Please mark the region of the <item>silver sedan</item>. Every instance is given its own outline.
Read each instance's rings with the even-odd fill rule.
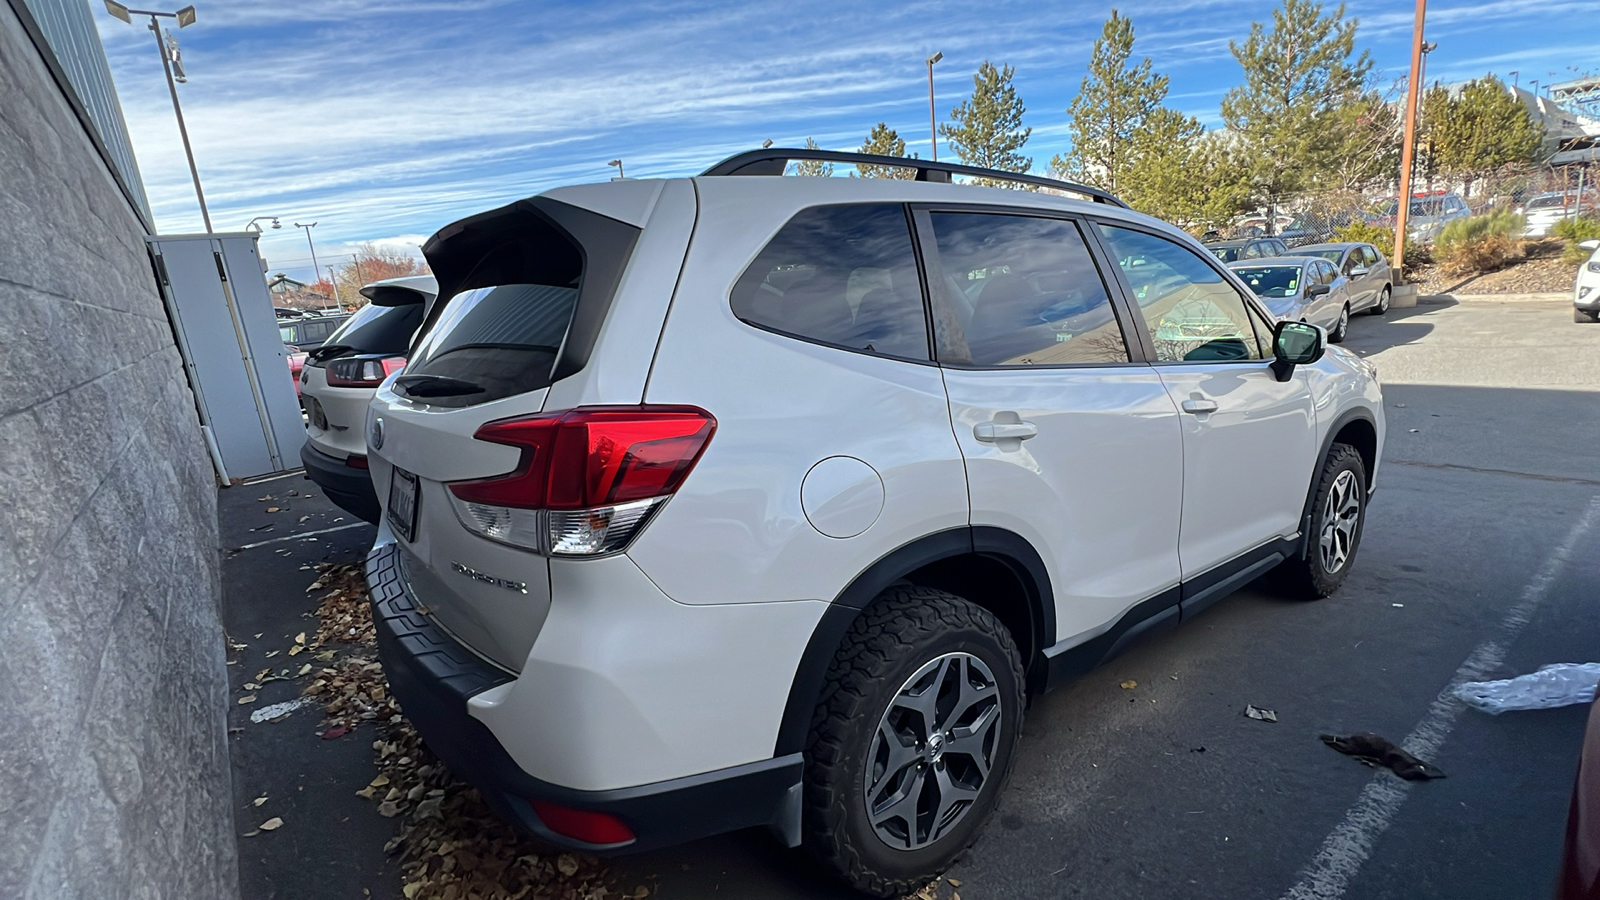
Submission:
[[[1295,248],[1295,255],[1320,257],[1329,261],[1348,279],[1352,313],[1366,311],[1373,315],[1383,315],[1389,307],[1394,281],[1393,273],[1386,257],[1372,244],[1353,242],[1325,243]]]
[[[1327,330],[1329,343],[1341,343],[1346,336],[1352,305],[1348,278],[1338,271],[1327,259],[1309,256],[1286,256],[1233,263],[1228,266],[1263,302],[1278,318],[1318,325]]]

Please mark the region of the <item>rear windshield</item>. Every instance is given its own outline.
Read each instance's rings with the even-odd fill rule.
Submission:
[[[584,367],[638,234],[637,228],[580,208],[537,197],[454,224],[429,241],[424,250],[448,301],[433,311],[397,389],[409,397],[437,406],[466,406],[542,389]]]
[[[1237,260],[1242,249],[1242,246],[1212,246],[1207,248],[1217,259],[1223,262],[1232,262]]]
[[[1345,251],[1341,249],[1309,250],[1304,248],[1300,248],[1290,255],[1319,257],[1328,260],[1337,264]]]
[[[1301,283],[1301,266],[1258,266],[1256,267],[1233,267],[1232,269],[1260,298],[1281,298],[1295,296]]]
[[[357,311],[327,338],[325,346],[333,352],[324,352],[323,361],[336,355],[377,354],[404,355],[422,319],[423,303],[412,303],[401,306],[381,306],[370,304]]]

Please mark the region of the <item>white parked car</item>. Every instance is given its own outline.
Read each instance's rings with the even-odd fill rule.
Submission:
[[[381,508],[368,473],[364,425],[367,407],[381,381],[405,366],[407,349],[424,317],[426,306],[437,294],[437,285],[431,274],[383,280],[363,286],[359,292],[371,302],[348,317],[319,347],[311,351],[299,373],[300,400],[307,423],[307,440],[300,452],[305,471],[331,501],[360,518],[377,523]]]
[[[367,419],[370,471],[386,511],[367,568],[382,657],[396,696],[432,748],[505,816],[549,841],[589,853],[627,852],[763,824],[868,894],[894,897],[925,883],[976,837],[1007,781],[1028,697],[1075,676],[1275,568],[1307,598],[1332,594],[1352,570],[1385,434],[1376,370],[1301,322],[1275,322],[1243,284],[1192,238],[1093,189],[1027,176],[899,158],[773,148],[735,156],[698,177],[565,186],[443,227],[423,248],[441,288],[405,370],[378,389]],[[780,178],[791,159],[917,168],[918,180]],[[954,174],[1039,183],[1087,198],[944,183]]]
[[[1591,251],[1590,258],[1579,268],[1574,287],[1574,320],[1581,323],[1585,322],[1592,323],[1600,320],[1600,240],[1587,240],[1580,243],[1580,247]]]

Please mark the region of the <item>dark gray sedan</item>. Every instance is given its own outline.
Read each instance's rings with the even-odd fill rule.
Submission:
[[[1330,261],[1347,280],[1352,312],[1367,312],[1373,315],[1383,315],[1389,307],[1394,280],[1387,258],[1371,244],[1354,242],[1325,243],[1294,248],[1294,255],[1317,257]]]

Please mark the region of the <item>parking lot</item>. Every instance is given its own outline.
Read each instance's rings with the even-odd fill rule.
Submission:
[[[1492,717],[1439,698],[1454,680],[1513,676],[1552,662],[1591,662],[1600,646],[1600,479],[1591,450],[1600,429],[1600,327],[1576,326],[1562,301],[1442,300],[1353,322],[1347,346],[1378,362],[1387,397],[1388,443],[1356,570],[1338,596],[1316,603],[1285,601],[1260,583],[1238,593],[1177,631],[1152,640],[1040,701],[1031,709],[1011,786],[992,825],[938,891],[970,897],[1546,897],[1550,895],[1585,713],[1583,707]],[[242,808],[262,793],[289,797],[284,830],[242,841],[244,897],[398,895],[398,878],[380,852],[394,825],[352,795],[373,773],[367,739],[322,741],[311,735],[313,715],[256,727],[236,713],[235,792]],[[797,854],[780,850],[762,833],[749,831],[616,862],[620,885],[653,884],[662,898],[846,896]],[[231,556],[225,576],[230,634],[253,645],[302,627],[309,559],[354,557],[371,530],[361,527],[242,551]],[[1411,785],[1327,749],[1317,735],[1369,730],[1424,749],[1449,778]],[[1276,711],[1276,724],[1243,717],[1247,703]],[[331,527],[315,517],[277,532]],[[238,529],[229,547],[262,540]],[[247,661],[231,670],[237,681],[255,667]],[[278,483],[305,492],[310,483],[290,479]]]

